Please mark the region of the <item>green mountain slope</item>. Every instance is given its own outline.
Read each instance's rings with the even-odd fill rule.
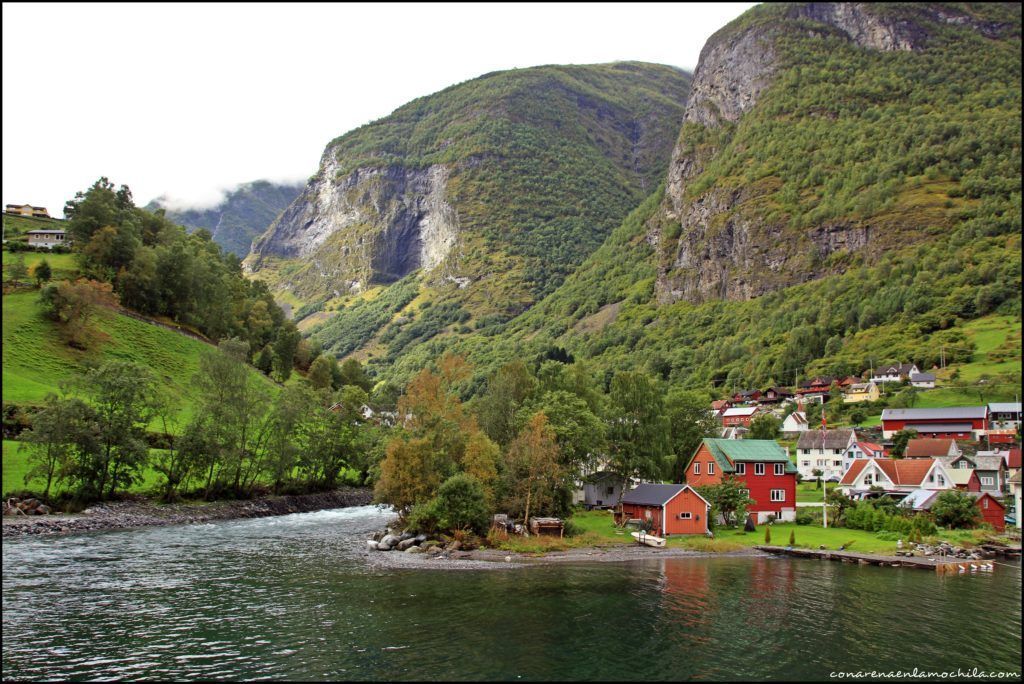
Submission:
[[[280,214],[301,192],[303,185],[280,184],[260,180],[240,185],[225,194],[223,200],[213,207],[196,209],[169,209],[164,198],[158,198],[150,202],[145,208],[151,211],[163,208],[168,219],[186,227],[190,232],[199,229],[206,229],[211,233],[214,241],[227,251],[243,259],[249,252],[253,239],[263,233]]]
[[[328,312],[419,270],[421,286],[433,288],[432,297],[460,310],[456,317],[514,316],[556,287],[660,181],[681,119],[690,75],[670,67],[638,63],[579,66],[548,66],[489,74],[409,103],[389,116],[340,137],[327,146],[320,169],[303,194],[256,243],[248,264],[256,276],[267,280],[280,300],[296,305],[327,301]],[[333,346],[325,332],[324,345]]]
[[[838,6],[800,3],[756,8],[711,38],[697,69],[684,123],[664,189],[650,198],[552,294],[515,320],[452,340],[436,339],[383,371],[403,378],[425,360],[450,348],[468,354],[480,377],[512,358],[539,358],[555,345],[606,371],[642,368],[676,384],[722,393],[733,388],[791,382],[812,373],[858,374],[874,362],[912,360],[930,369],[943,350],[955,369],[975,356],[971,322],[996,312],[1019,325],[1021,300],[1020,135],[1020,6]],[[1019,346],[988,381],[1006,387],[1019,377]]]

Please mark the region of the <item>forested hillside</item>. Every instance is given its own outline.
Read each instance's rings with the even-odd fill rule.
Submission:
[[[661,180],[681,119],[690,75],[672,67],[629,62],[601,65],[540,67],[489,74],[409,103],[391,115],[338,138],[326,148],[320,170],[303,193],[256,244],[248,262],[256,277],[268,281],[276,297],[304,313],[320,311],[320,319],[345,317],[348,311],[380,296],[400,300],[379,290],[419,270],[417,282],[434,306],[428,317],[413,308],[394,320],[394,338],[433,336],[456,324],[484,325],[513,317],[555,288]],[[352,345],[329,325],[315,335],[327,348],[340,352]],[[380,325],[355,340],[360,349],[380,330]],[[389,359],[402,350],[387,343]]]

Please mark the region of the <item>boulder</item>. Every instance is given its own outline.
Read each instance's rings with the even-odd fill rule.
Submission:
[[[398,544],[400,540],[399,538],[392,534],[387,534],[380,540],[379,544],[382,546],[386,546],[390,549]]]
[[[453,542],[448,546],[448,550],[453,551],[459,550],[462,546],[462,543],[457,540]]]
[[[418,553],[423,553],[422,549],[419,546],[413,545],[405,549],[405,553],[415,554]]]
[[[416,545],[415,538],[407,538],[409,539],[401,540],[397,545],[397,549],[400,551],[405,551],[412,547]]]
[[[442,553],[442,548],[438,546],[432,546],[427,549],[426,553],[430,555],[435,556]]]
[[[411,532],[407,531],[400,534],[399,540],[403,542],[415,538],[415,534]]]
[[[417,544],[422,544],[427,541],[428,537],[424,534],[420,534],[415,537],[415,539]]]
[[[36,509],[37,514],[45,515],[49,514],[53,511],[49,507],[41,503]]]
[[[378,542],[373,540],[367,540],[367,545],[368,549],[373,550],[378,550]]]

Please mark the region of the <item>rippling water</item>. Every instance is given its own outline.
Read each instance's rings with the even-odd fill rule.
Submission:
[[[428,679],[822,679],[834,670],[966,670],[971,669],[1021,671],[1021,566],[999,566],[993,574],[939,576],[925,571],[770,558],[692,558],[459,572],[370,569],[361,553],[367,533],[382,526],[383,513],[367,507],[223,523],[4,541],[3,548],[3,678],[8,679]]]

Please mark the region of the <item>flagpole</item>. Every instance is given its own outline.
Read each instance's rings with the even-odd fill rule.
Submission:
[[[824,455],[825,449],[825,444],[827,432],[827,428],[824,398],[822,400],[822,421],[821,425],[822,433],[822,452]],[[823,483],[823,529],[828,529],[827,512],[827,478]]]

